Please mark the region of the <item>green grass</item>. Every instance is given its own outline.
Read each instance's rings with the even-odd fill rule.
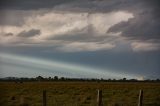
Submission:
[[[20,106],[20,105],[23,101],[30,106],[42,106],[42,94],[43,90],[47,90],[47,106],[96,106],[97,89],[102,89],[103,102],[104,106],[137,106],[138,98],[138,94],[140,89],[143,89],[144,93],[143,106],[160,106],[160,83],[147,83],[141,82],[137,83],[127,82],[103,82],[99,83],[95,82],[26,82],[22,83],[6,82],[1,82],[0,85],[0,92],[1,96],[0,101],[0,106]],[[24,100],[21,99],[24,98]]]

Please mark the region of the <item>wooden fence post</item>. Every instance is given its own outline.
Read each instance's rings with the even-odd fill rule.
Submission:
[[[142,106],[143,96],[143,90],[140,90],[139,95],[139,97],[138,106]]]
[[[43,106],[47,106],[46,103],[47,105],[46,94],[46,90],[43,90]]]
[[[24,103],[24,97],[22,95],[20,99],[20,104],[23,105],[24,105],[25,101]]]
[[[29,105],[26,100],[22,95],[20,98],[20,106],[29,106]]]
[[[99,90],[98,88],[97,100],[97,106],[102,106],[102,90]]]
[[[24,98],[25,97],[21,96],[20,101],[20,105],[24,105],[25,103]]]

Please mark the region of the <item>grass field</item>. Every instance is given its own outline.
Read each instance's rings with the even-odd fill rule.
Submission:
[[[155,83],[135,82],[136,83],[130,82],[99,82],[101,83],[95,82],[26,82],[22,83],[6,82],[1,82],[0,85],[0,92],[1,96],[0,101],[0,106],[19,106],[23,100],[21,99],[24,98],[24,102],[30,106],[42,106],[42,94],[43,90],[47,90],[47,106],[96,106],[97,93],[97,89],[102,89],[103,102],[104,106],[137,106],[139,90],[143,89],[144,93],[144,97],[143,102],[144,106],[160,106],[160,83]]]

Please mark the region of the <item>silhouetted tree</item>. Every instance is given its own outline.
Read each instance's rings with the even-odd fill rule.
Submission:
[[[42,81],[44,78],[41,76],[39,76],[35,78],[39,81]]]
[[[58,80],[58,76],[54,76],[54,80]]]
[[[126,81],[126,78],[121,79],[124,81]]]
[[[60,80],[64,81],[66,79],[63,77],[61,77]]]
[[[51,81],[53,79],[50,77],[48,77],[48,80]]]

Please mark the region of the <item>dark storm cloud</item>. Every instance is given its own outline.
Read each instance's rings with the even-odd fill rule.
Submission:
[[[108,42],[112,41],[114,39],[118,37],[108,34],[107,33],[100,36],[97,36],[96,32],[95,31],[95,30],[92,25],[89,25],[81,29],[75,29],[71,31],[70,31],[66,34],[56,36],[52,36],[47,39],[50,40],[58,40],[67,41],[74,42],[72,41],[76,42],[74,41],[87,42],[99,42],[103,43],[107,41]]]
[[[28,31],[23,31],[18,34],[17,36],[24,37],[32,37],[36,35],[39,35],[41,33],[40,30],[36,29],[32,29]]]
[[[75,29],[71,31],[70,31],[66,34],[61,35],[57,36],[50,37],[49,40],[63,40],[67,41],[65,40],[70,41],[82,41],[85,42],[83,41],[88,42],[92,42],[97,41],[95,42],[102,41],[106,38],[109,38],[105,36],[96,36],[94,32],[94,29],[92,25],[89,25],[87,26],[82,29]]]
[[[95,42],[102,41],[106,38],[107,38],[109,37],[101,36],[93,36],[86,33],[81,33],[79,34],[67,34],[54,37],[52,39],[48,38],[51,40],[61,40],[74,41],[79,41],[88,42],[92,42],[97,41]]]
[[[64,5],[60,7],[55,8],[58,9],[67,11],[86,12],[92,13],[97,12],[99,12],[103,13],[103,12],[122,11],[127,11],[133,13],[134,17],[127,22],[123,22],[119,23],[118,24],[111,27],[108,32],[122,32],[122,36],[124,36],[128,38],[139,40],[155,40],[160,39],[160,29],[159,31],[160,25],[160,2],[159,0],[104,0],[98,1],[100,0],[93,0],[95,1],[78,2],[73,2],[67,5]]]
[[[4,36],[13,36],[13,33],[5,33]]]
[[[1,1],[0,2],[0,9],[2,10],[6,9],[7,10],[11,9],[14,10],[25,10],[46,9],[50,9],[66,11],[73,12],[71,11],[78,12],[87,12],[91,13],[98,12],[104,13],[102,12],[122,11],[127,11],[133,13],[134,17],[127,22],[122,22],[116,25],[112,26],[109,30],[109,32],[122,32],[122,36],[128,37],[128,38],[144,40],[155,39],[160,39],[160,35],[159,37],[160,31],[159,29],[160,25],[160,1],[158,0],[46,0],[45,2],[42,0],[3,0]],[[5,20],[4,21],[0,21],[1,26],[2,25],[8,24],[10,25],[14,24],[19,24],[21,25],[23,21],[17,21],[15,17],[11,18],[13,19],[6,19],[8,21],[5,21],[6,17],[8,18],[10,17],[2,14],[1,16],[5,16],[3,20]]]
[[[3,9],[8,9],[23,10],[30,10],[34,9],[47,8],[52,8],[57,5],[70,2],[70,1],[74,1],[72,0],[44,0],[46,1],[42,0],[1,0],[0,3],[0,9],[5,10]]]
[[[48,40],[58,40],[67,41],[74,42],[72,41],[85,42],[101,42],[102,43],[107,42],[111,42],[118,37],[110,35],[109,34],[100,36],[92,35],[89,33],[82,33],[76,34],[78,33],[75,34],[67,34],[56,36],[52,38],[48,38]]]
[[[109,32],[122,32],[122,35],[130,38],[133,39],[147,40],[152,39],[160,39],[160,29],[159,31],[160,23],[160,6],[159,8],[160,2],[157,0],[150,1],[146,0],[147,1],[143,1],[145,5],[143,7],[139,7],[137,6],[138,9],[135,8],[136,11],[133,11],[135,17],[131,19],[127,22],[122,22],[116,25],[112,26],[109,30]]]

